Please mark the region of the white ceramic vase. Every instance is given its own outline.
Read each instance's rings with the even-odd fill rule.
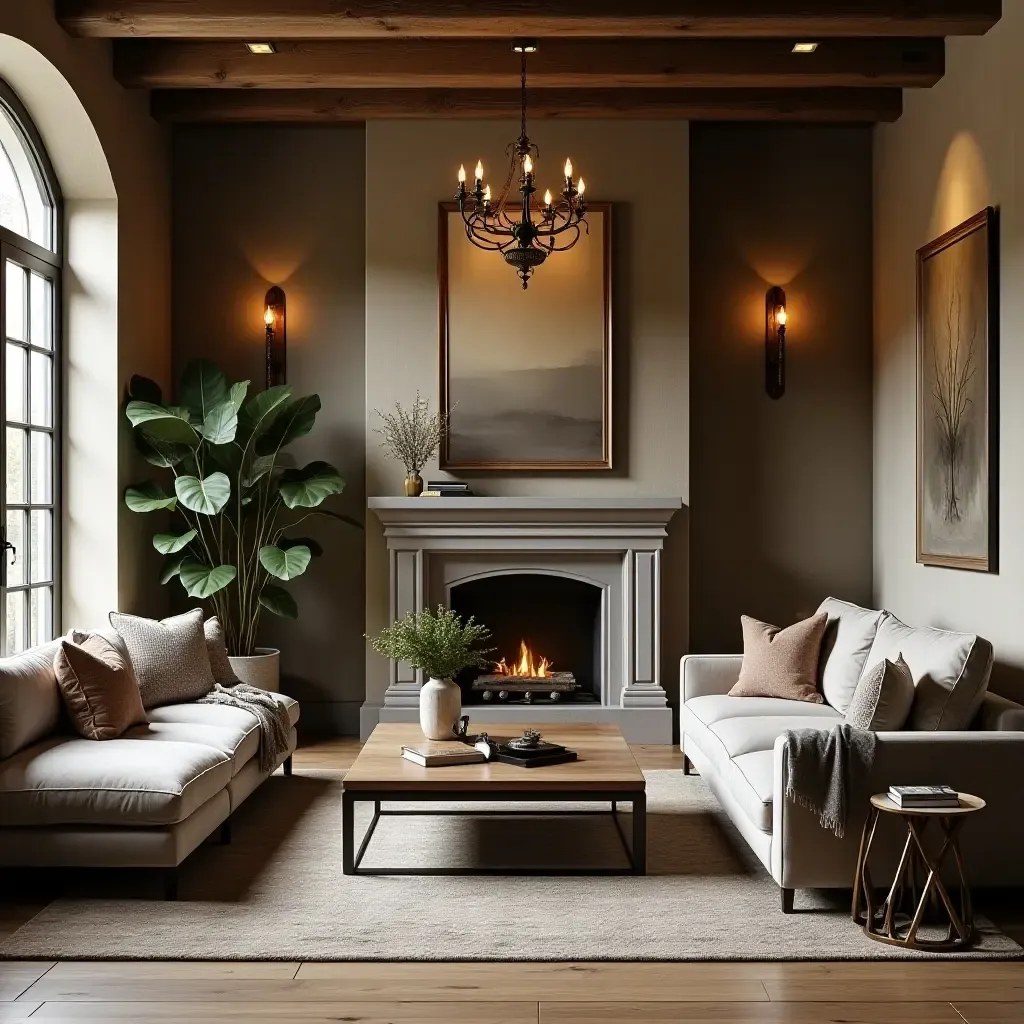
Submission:
[[[280,653],[279,649],[263,648],[256,648],[253,656],[229,656],[228,660],[235,675],[240,682],[271,692],[279,692],[280,664]]]
[[[461,688],[451,679],[442,680],[430,678],[421,687],[419,700],[421,729],[426,738],[433,740],[443,740],[453,738],[455,727],[461,715]]]

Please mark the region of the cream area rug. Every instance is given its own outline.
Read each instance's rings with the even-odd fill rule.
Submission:
[[[23,958],[281,960],[829,960],[922,957],[868,940],[849,918],[849,897],[798,892],[796,914],[781,914],[779,890],[732,827],[701,780],[675,771],[647,772],[649,873],[646,877],[440,876],[346,877],[340,869],[340,772],[299,771],[292,777],[273,776],[236,813],[231,845],[204,844],[182,867],[180,900],[166,903],[141,879],[86,874],[72,879],[68,895],[57,900],[0,945],[0,956]],[[364,861],[365,866],[560,863],[612,866],[622,863],[623,851],[610,818],[408,817],[382,818]],[[1024,950],[984,921],[977,957],[1017,957]],[[368,821],[368,810],[357,821],[357,836]]]

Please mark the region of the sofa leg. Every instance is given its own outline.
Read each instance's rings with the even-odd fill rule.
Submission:
[[[795,889],[784,887],[780,889],[781,897],[781,909],[784,914],[790,914],[794,913],[794,901]]]
[[[232,835],[232,827],[231,818],[229,817],[225,819],[220,828],[220,841],[222,845],[228,845],[231,843]]]
[[[163,880],[164,888],[164,899],[170,901],[176,901],[178,898],[178,872],[177,868],[172,868],[165,871]]]
[[[283,772],[285,776],[291,776],[293,772],[293,759],[291,754],[283,761]]]
[[[693,768],[692,762],[684,753],[683,760],[683,775],[688,776],[695,775],[696,773]]]

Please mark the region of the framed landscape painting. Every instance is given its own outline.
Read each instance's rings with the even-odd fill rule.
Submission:
[[[552,253],[533,275],[526,290],[500,253],[478,249],[466,237],[462,219],[454,203],[441,203],[439,219],[440,406],[449,418],[449,431],[441,452],[440,467],[447,470],[611,470],[611,203],[590,203],[586,219],[589,228],[571,250]]]
[[[988,208],[922,248],[917,255],[917,561],[922,564],[987,571],[996,571],[997,519],[997,366],[998,356],[997,221],[994,209]]]

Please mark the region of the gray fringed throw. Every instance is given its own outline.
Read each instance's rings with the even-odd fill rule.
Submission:
[[[251,712],[259,720],[260,732],[259,760],[261,771],[268,772],[274,770],[288,751],[291,726],[286,706],[267,691],[242,683],[227,688],[218,683],[210,693],[199,699],[197,703],[230,705]]]
[[[844,837],[849,808],[867,786],[875,751],[875,733],[842,723],[834,726],[831,731],[808,729],[790,731],[785,734],[788,775],[786,798],[808,809],[819,816],[821,827],[830,830],[839,838]]]

